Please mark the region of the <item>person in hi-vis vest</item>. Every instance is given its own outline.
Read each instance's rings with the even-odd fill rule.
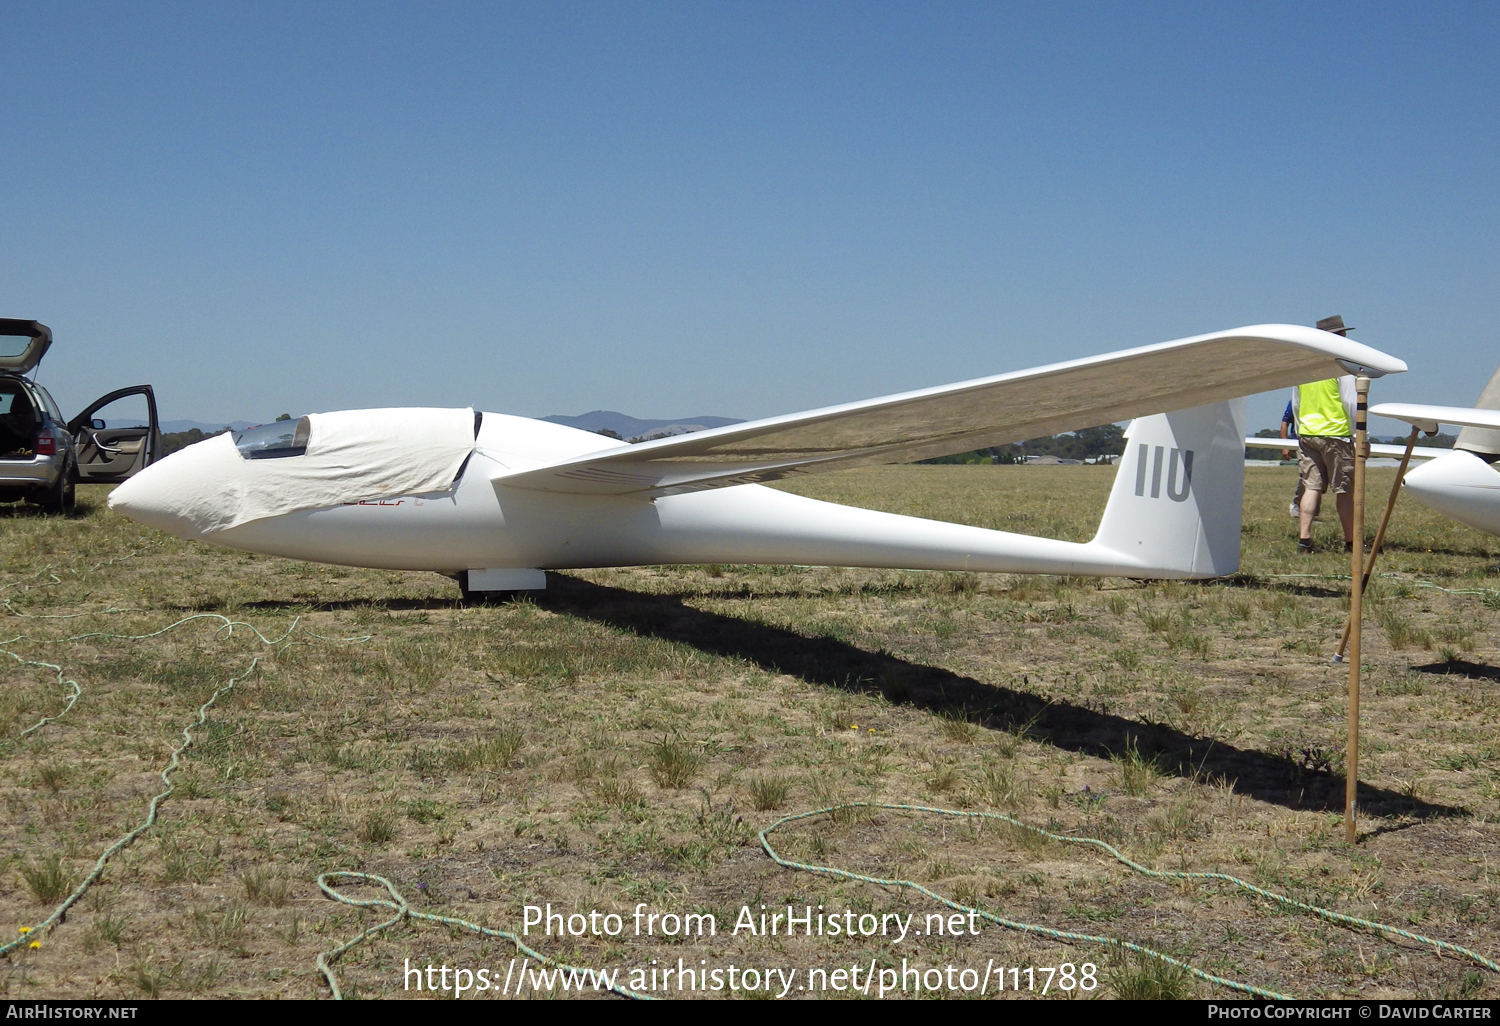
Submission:
[[[1294,390],[1292,404],[1299,445],[1299,473],[1303,491],[1299,507],[1299,553],[1313,552],[1312,525],[1319,510],[1322,494],[1332,490],[1343,531],[1346,551],[1353,550],[1353,503],[1354,429],[1356,397],[1354,376],[1347,376],[1304,384]],[[1341,315],[1318,320],[1317,328],[1343,336],[1351,329],[1344,326]]]

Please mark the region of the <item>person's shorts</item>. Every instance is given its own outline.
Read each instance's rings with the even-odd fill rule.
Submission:
[[[1299,439],[1299,475],[1305,490],[1336,494],[1353,492],[1354,445],[1352,438],[1336,437],[1304,436]]]

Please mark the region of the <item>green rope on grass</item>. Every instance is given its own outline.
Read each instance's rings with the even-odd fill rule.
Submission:
[[[49,568],[44,568],[25,578],[0,585],[0,588],[23,587],[27,590],[32,586],[31,582],[45,574],[51,579],[37,586],[48,586],[62,583],[62,579],[55,574],[49,572]]]
[[[42,727],[63,717],[71,710],[82,695],[82,689],[76,680],[64,678],[62,666],[51,663],[27,660],[1,647],[0,651],[23,665],[49,669],[56,672],[58,685],[70,687],[70,693],[63,709],[53,716],[44,716],[37,722],[21,731],[13,737],[0,741],[0,745],[7,745],[15,743]]]
[[[12,582],[0,584],[0,590],[16,587],[22,587],[24,591],[29,591],[33,587],[43,587],[63,584],[61,577],[51,571],[55,569],[55,564],[48,564],[32,574]],[[133,551],[124,555],[97,562],[85,570],[68,570],[76,577],[82,577],[101,567],[111,565],[136,556],[139,552]],[[31,583],[45,575],[50,579],[37,584]]]
[[[161,629],[143,635],[128,635],[105,632],[92,632],[55,639],[33,638],[24,634],[0,641],[0,647],[26,642],[33,644],[65,644],[92,639],[140,641],[157,637],[197,620],[218,620],[221,626],[213,633],[215,637],[232,638],[235,628],[247,628],[263,645],[274,646],[286,642],[297,632],[301,617],[294,618],[290,627],[280,637],[269,638],[248,622],[232,620],[218,613],[199,613],[183,618]],[[344,638],[329,638],[314,633],[303,626],[301,633],[318,640],[339,643],[352,642],[356,643],[372,640],[371,634]],[[93,612],[54,617],[39,615],[33,618],[73,618],[79,616],[140,612],[140,610],[112,608]],[[16,614],[31,617],[34,614]]]
[[[253,626],[241,621],[231,621],[218,614],[196,614],[180,620],[158,631],[143,635],[125,635],[101,633],[90,633],[62,639],[36,639],[23,635],[0,641],[0,652],[25,665],[49,669],[56,672],[58,684],[70,687],[71,691],[63,709],[53,716],[45,716],[13,737],[0,742],[0,746],[14,743],[49,723],[55,722],[71,711],[82,695],[82,689],[76,680],[64,678],[62,669],[59,665],[41,661],[27,660],[9,650],[7,646],[24,642],[35,644],[62,644],[93,638],[136,641],[155,637],[199,619],[216,619],[223,622],[215,634],[230,638],[235,627],[247,627],[264,645],[273,646],[286,642],[297,630],[300,618],[295,618],[285,634],[275,639],[268,638]],[[371,640],[370,635],[340,639],[327,638],[309,631],[304,627],[301,632],[320,641],[343,642],[361,642]],[[110,609],[102,611],[112,613],[131,611]]]
[[[1372,921],[1339,913],[1272,892],[1228,874],[1154,870],[1132,860],[1107,843],[1094,838],[1060,835],[1002,813],[966,811],[900,804],[853,802],[783,817],[759,832],[758,838],[767,854],[782,867],[856,881],[913,890],[957,911],[976,915],[1003,927],[1067,942],[1090,943],[1129,951],[1174,965],[1202,980],[1265,999],[1290,1000],[1289,996],[1212,974],[1153,949],[1114,937],[1084,934],[1016,921],[956,902],[910,880],[880,878],[831,867],[797,862],[780,856],[768,836],[788,823],[858,808],[919,813],[1002,822],[1058,842],[1094,846],[1141,875],[1159,879],[1222,881],[1264,898],[1344,926],[1386,934],[1463,956],[1491,971],[1500,972],[1500,965],[1465,947]],[[529,947],[515,934],[457,918],[415,911],[388,878],[340,870],[318,876],[318,887],[331,899],[356,908],[386,908],[396,913],[316,958],[335,1000],[343,997],[331,964],[351,949],[408,919],[432,922],[511,942],[517,950],[539,963],[579,974],[589,971],[551,959]],[[100,879],[109,860],[155,825],[161,804],[176,791],[171,778],[193,741],[192,729],[205,726],[210,708],[256,670],[260,657],[254,657],[245,672],[229,680],[200,706],[196,720],[182,729],[182,740],[159,775],[166,789],[151,798],[143,821],[107,848],[81,883],[32,931],[0,947],[1,958],[61,924],[68,910]],[[151,639],[200,618],[222,621],[216,635],[232,636],[235,627],[244,627],[269,647],[288,641],[299,626],[297,618],[282,636],[271,640],[250,624],[215,614],[195,614],[147,635],[125,635],[94,632],[63,639],[34,639],[22,636],[0,642],[1,647],[26,641],[38,644],[58,644],[96,638],[133,641]],[[21,663],[56,670],[59,682],[71,684],[72,694],[63,710],[21,731],[15,741],[70,712],[82,693],[77,681],[64,681],[61,666],[26,660],[2,647],[0,651]],[[391,899],[360,900],[347,897],[331,885],[336,878],[382,886]],[[608,990],[639,1001],[656,999],[610,982]],[[320,641],[368,641],[369,637],[330,639],[303,631]],[[1454,593],[1488,593],[1450,590],[1422,582],[1412,582]],[[1335,577],[1331,575],[1273,575],[1285,577]]]
[[[113,614],[127,612],[144,612],[144,610],[112,607],[106,609],[72,614],[36,614],[26,613],[14,608],[12,600],[6,599],[1,604],[9,614],[22,618],[47,619],[70,619],[102,614]]]
[[[435,915],[414,910],[389,879],[377,875],[348,871],[337,871],[321,874],[317,879],[318,887],[331,899],[356,908],[383,908],[396,911],[394,916],[367,929],[353,938],[318,956],[315,964],[324,976],[335,1000],[343,1000],[343,994],[330,964],[353,948],[405,920],[419,920],[465,929],[483,936],[510,941],[518,951],[542,964],[584,975],[592,971],[548,958],[528,946],[516,935],[508,931],[492,929],[460,918]],[[391,899],[360,900],[348,897],[333,887],[330,881],[340,878],[383,887]],[[622,996],[638,1000],[658,1000],[654,997],[610,982],[607,989]]]
[[[273,644],[248,624],[232,624],[223,617],[216,614],[197,614],[172,624],[160,631],[140,636],[104,635],[90,634],[61,640],[33,639],[23,635],[0,642],[0,652],[25,665],[49,669],[56,672],[58,685],[67,685],[71,690],[63,709],[53,716],[45,716],[13,737],[0,741],[0,746],[13,744],[49,723],[55,722],[70,712],[82,696],[82,688],[76,680],[64,678],[62,669],[59,665],[41,661],[27,660],[8,650],[7,646],[23,642],[39,644],[55,644],[102,636],[126,640],[143,640],[176,628],[193,620],[205,617],[216,617],[231,626],[236,625],[248,627],[268,644]],[[111,609],[102,612],[122,612],[127,611]],[[293,620],[292,631],[296,628],[297,620]],[[8,600],[3,604],[9,606]]]
[[[128,635],[105,632],[92,632],[56,639],[36,639],[24,635],[4,641],[0,645],[8,645],[25,641],[35,644],[64,644],[93,639],[140,641],[157,637],[197,620],[218,620],[221,625],[214,633],[215,638],[232,638],[235,627],[244,627],[266,646],[274,646],[288,640],[296,630],[301,618],[294,618],[291,625],[283,635],[274,639],[268,638],[251,624],[243,621],[234,621],[220,614],[212,613],[192,614],[151,633],[139,635]],[[104,610],[103,612],[126,612],[130,610]]]
[[[176,791],[170,776],[181,766],[181,759],[193,742],[192,729],[205,726],[209,711],[222,696],[227,694],[254,672],[260,660],[257,655],[243,673],[230,679],[200,706],[196,720],[182,730],[183,742],[173,750],[169,762],[159,774],[166,788],[150,799],[145,817],[140,824],[105,849],[90,872],[42,923],[26,934],[0,947],[1,958],[24,945],[28,945],[63,921],[68,910],[98,881],[110,859],[155,825],[161,804]],[[287,642],[298,629],[300,617],[294,619],[285,633],[277,638],[269,638],[252,625],[241,621],[232,621],[220,614],[194,614],[146,635],[126,635],[95,632],[62,639],[33,639],[23,635],[0,642],[0,651],[24,665],[43,667],[56,671],[59,684],[71,685],[71,693],[63,709],[53,716],[47,716],[0,744],[13,744],[49,723],[55,722],[71,711],[82,695],[82,689],[75,680],[64,679],[62,668],[56,664],[27,660],[3,647],[16,643],[59,644],[94,638],[135,641],[156,637],[196,620],[211,619],[222,621],[214,636],[231,637],[236,627],[245,627],[262,643],[271,647]],[[371,640],[368,636],[339,639],[324,638],[302,627],[302,632],[321,641],[342,641],[357,642]]]
[[[1013,920],[955,902],[911,880],[878,878],[832,867],[796,862],[782,857],[773,847],[768,836],[786,824],[849,809],[870,809],[909,812],[1000,822],[1035,833],[1056,842],[1093,846],[1139,874],[1156,879],[1221,881],[1297,911],[1306,912],[1335,924],[1399,937],[1433,949],[1435,955],[1446,951],[1466,958],[1491,971],[1500,973],[1500,964],[1467,948],[1381,923],[1328,910],[1261,888],[1235,876],[1219,873],[1154,870],[1132,860],[1101,839],[1060,835],[1003,813],[955,810],[912,805],[865,802],[853,802],[783,817],[757,834],[764,850],[779,865],[788,868],[876,885],[912,889],[950,908],[978,916],[1003,927],[1067,942],[1090,943],[1130,951],[1174,965],[1205,981],[1265,999],[1292,1001],[1291,997],[1241,982],[1219,977],[1156,950],[1113,937],[1083,934]]]
[[[36,937],[49,931],[61,922],[70,908],[100,879],[109,860],[121,850],[132,843],[155,824],[160,806],[176,790],[170,775],[180,767],[180,759],[193,742],[192,729],[205,725],[209,711],[220,697],[230,692],[234,687],[254,673],[261,657],[255,657],[243,673],[231,679],[218,689],[200,706],[196,720],[182,729],[183,741],[172,751],[170,760],[159,775],[166,788],[150,799],[145,817],[137,826],[112,844],[100,855],[91,871],[45,920],[30,932],[0,946],[0,957],[7,956],[13,951],[34,941]]]
[[[1381,579],[1392,580],[1418,587],[1428,588],[1450,594],[1467,595],[1485,595],[1500,594],[1500,590],[1480,588],[1476,589],[1459,589],[1447,588],[1424,580],[1401,577],[1399,574],[1383,573],[1374,575]],[[1346,574],[1265,574],[1260,576],[1276,579],[1305,579],[1350,580],[1352,575]]]

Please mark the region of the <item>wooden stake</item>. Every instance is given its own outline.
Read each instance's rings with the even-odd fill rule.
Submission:
[[[1365,563],[1361,585],[1362,589],[1367,588],[1374,566],[1382,547],[1384,536],[1400,491],[1419,432],[1418,428],[1414,426],[1409,437],[1382,519],[1372,544],[1372,550],[1368,559]],[[1353,621],[1351,616],[1347,621],[1333,662],[1337,663],[1343,660],[1350,636]]]
[[[1362,627],[1362,597],[1364,580],[1363,549],[1365,482],[1367,451],[1367,415],[1370,378],[1361,376],[1356,378],[1357,405],[1355,417],[1353,503],[1353,535],[1351,549],[1350,642],[1349,653],[1348,728],[1346,759],[1345,835],[1347,844],[1354,844],[1357,837],[1355,816],[1358,778],[1358,746]]]

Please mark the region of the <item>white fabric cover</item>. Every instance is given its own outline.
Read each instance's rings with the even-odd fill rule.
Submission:
[[[305,455],[271,459],[243,460],[228,433],[199,442],[167,457],[150,468],[153,490],[170,489],[174,509],[202,536],[266,518],[353,502],[445,491],[451,487],[462,464],[475,447],[473,409],[387,408],[311,414],[309,442]]]

